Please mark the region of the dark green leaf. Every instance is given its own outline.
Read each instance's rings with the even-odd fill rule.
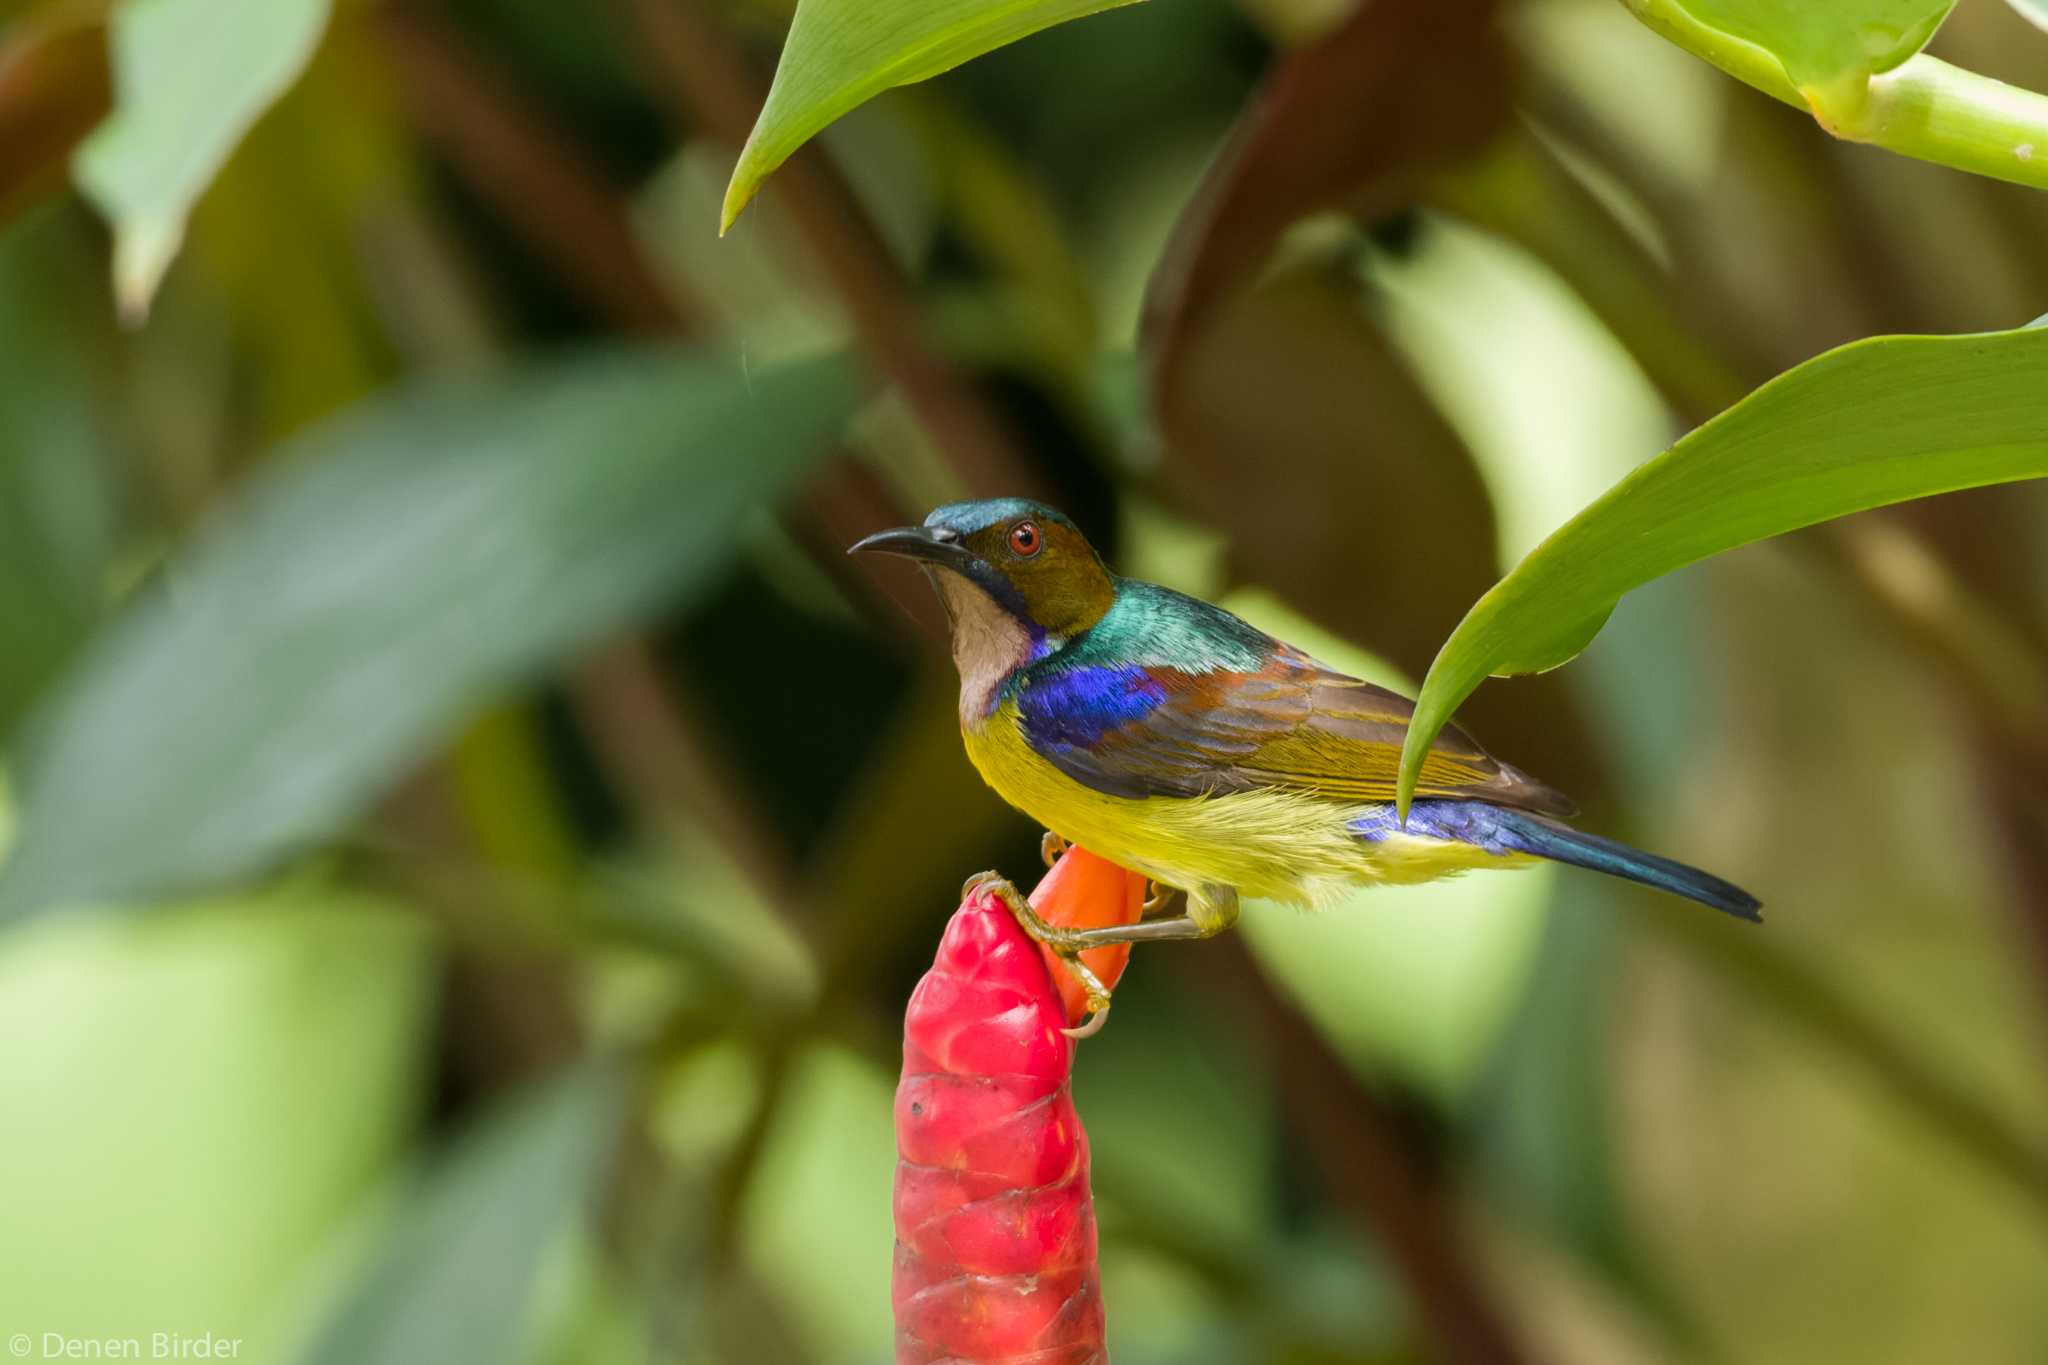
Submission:
[[[723,205],[721,231],[730,227],[770,173],[822,128],[884,90],[928,79],[967,61],[1056,24],[1134,2],[1130,0],[801,0],[767,99],[737,163]]]
[[[617,1076],[591,1066],[509,1103],[444,1157],[411,1198],[383,1256],[338,1311],[305,1359],[312,1365],[496,1365],[517,1360],[531,1322],[527,1308],[533,1282],[552,1240],[598,1183],[617,1129],[621,1097]]]
[[[63,214],[41,211],[15,224],[0,239],[0,372],[8,376],[9,395],[0,405],[0,642],[0,735],[8,730],[91,630],[107,599],[106,575],[112,550],[114,493],[103,425],[105,395],[92,381],[106,328],[97,325],[105,313],[80,297],[85,253],[72,250],[66,231],[75,225]]]
[[[2042,400],[2048,368],[2048,331],[2023,329],[1963,336],[1873,338],[1838,348],[1781,375],[1642,466],[1545,541],[1473,607],[1440,651],[1425,680],[1402,761],[1401,797],[1404,808],[1429,744],[1483,677],[1543,671],[1568,661],[1591,640],[1623,594],[1665,573],[1736,546],[1865,509],[1957,489],[2048,475],[2048,403]]]
[[[749,379],[682,353],[623,353],[419,389],[355,412],[285,451],[226,523],[99,641],[27,731],[20,771],[21,839],[0,883],[0,916],[242,874],[350,818],[482,693],[532,675],[551,660],[643,614],[719,566],[738,537],[740,519],[803,471],[851,399],[847,369],[822,361]]]

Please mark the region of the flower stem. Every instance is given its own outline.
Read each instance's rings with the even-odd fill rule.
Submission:
[[[1775,99],[1809,112],[1832,136],[1882,147],[1895,153],[2034,188],[2048,189],[2048,96],[1984,77],[1920,52],[1891,70],[1839,87],[1803,87],[1794,82],[1776,56],[1762,46],[1700,22],[1676,0],[1624,0],[1635,17],[1661,36]]]

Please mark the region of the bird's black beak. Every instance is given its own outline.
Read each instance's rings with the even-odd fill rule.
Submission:
[[[883,531],[869,536],[849,547],[848,553],[883,553],[929,562],[962,571],[977,558],[960,541],[956,533],[949,530],[923,527],[903,527]]]

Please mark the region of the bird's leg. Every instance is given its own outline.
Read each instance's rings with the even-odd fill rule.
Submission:
[[[1066,851],[1070,844],[1063,837],[1050,830],[1046,830],[1042,836],[1040,846],[1041,857],[1046,867],[1050,869]]]
[[[1065,1030],[1071,1037],[1087,1037],[1098,1031],[1111,1003],[1111,993],[1092,969],[1080,960],[1078,954],[1085,948],[1099,945],[1081,941],[1085,935],[1096,931],[1058,927],[1045,922],[1011,882],[993,870],[975,875],[962,888],[963,901],[984,890],[1002,902],[1030,938],[1051,950],[1080,982],[1085,992],[1091,1019],[1078,1029]]]
[[[1148,896],[1141,906],[1140,919],[1151,917],[1168,907],[1177,890],[1156,880],[1148,880]]]
[[[1045,940],[1057,952],[1080,951],[1122,943],[1199,940],[1213,937],[1232,927],[1239,919],[1239,898],[1234,887],[1211,883],[1199,885],[1188,892],[1188,913],[1182,916],[1095,928],[1050,930],[1059,937],[1057,944]],[[1027,921],[1025,928],[1036,935]]]

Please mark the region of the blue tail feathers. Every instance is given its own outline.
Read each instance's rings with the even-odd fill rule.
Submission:
[[[1541,815],[1476,800],[1423,799],[1413,802],[1404,832],[1464,842],[1497,854],[1521,853],[1605,873],[1685,897],[1742,919],[1760,923],[1760,902],[1744,890],[1701,870],[1578,830]],[[1381,813],[1353,823],[1361,838],[1379,838],[1402,829],[1389,806]]]

